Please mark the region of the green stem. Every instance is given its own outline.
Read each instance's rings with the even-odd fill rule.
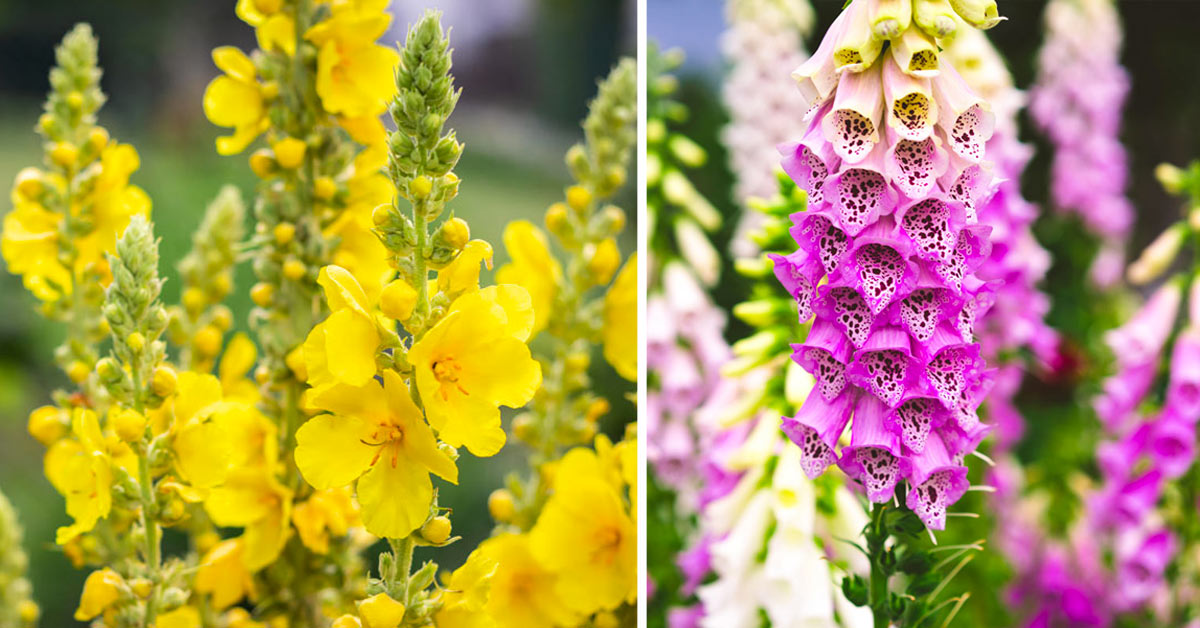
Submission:
[[[868,550],[870,555],[871,569],[869,577],[869,602],[874,620],[874,628],[889,628],[890,622],[888,611],[888,577],[881,563],[887,537],[884,522],[886,507],[881,504],[873,504],[871,510],[871,519],[869,532],[867,536]]]
[[[389,596],[407,605],[409,604],[409,588],[413,558],[414,546],[413,536],[411,534],[403,539],[388,539],[393,555],[394,573],[388,585],[388,592]]]
[[[153,625],[156,613],[157,590],[160,584],[161,559],[159,549],[159,534],[158,525],[151,515],[153,500],[152,484],[149,461],[152,447],[147,446],[143,455],[139,457],[139,481],[141,492],[141,523],[143,527],[145,540],[146,566],[153,582],[154,590],[147,600],[143,620],[143,628],[149,628]]]

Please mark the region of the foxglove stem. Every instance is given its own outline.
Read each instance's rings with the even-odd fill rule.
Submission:
[[[871,514],[870,530],[867,536],[868,550],[870,557],[869,594],[869,604],[873,615],[875,628],[889,628],[890,622],[888,607],[888,583],[889,577],[882,564],[882,557],[886,550],[885,546],[887,535],[884,520],[887,505],[874,502],[871,507]]]

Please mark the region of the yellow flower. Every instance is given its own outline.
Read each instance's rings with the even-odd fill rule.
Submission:
[[[529,221],[519,220],[508,223],[503,235],[505,247],[512,261],[497,270],[496,279],[497,283],[508,283],[520,285],[529,292],[535,313],[535,323],[531,335],[535,335],[546,327],[562,277],[562,267],[550,251],[547,239],[543,232]]]
[[[111,142],[102,149],[100,157],[101,170],[87,199],[91,206],[89,214],[92,229],[87,235],[74,241],[78,252],[74,270],[77,280],[86,280],[85,272],[94,266],[101,268],[107,275],[108,265],[105,255],[114,253],[117,239],[124,231],[133,215],[149,215],[151,206],[150,199],[142,189],[129,183],[129,178],[140,166],[140,159],[135,148],[130,145]],[[106,276],[101,283],[106,286],[109,280]]]
[[[242,467],[233,469],[222,485],[211,490],[205,502],[205,510],[216,525],[223,527],[244,527],[242,561],[248,571],[255,572],[273,562],[282,550],[287,539],[291,510],[292,492],[279,483],[269,467]]]
[[[477,549],[470,554],[465,563],[451,574],[442,598],[443,603],[434,620],[438,628],[493,628],[496,624],[495,620],[485,612],[491,586],[491,580],[497,569],[497,563]]]
[[[243,401],[247,403],[257,403],[260,397],[257,386],[246,376],[254,366],[257,359],[257,350],[252,340],[244,333],[239,332],[233,336],[223,352],[218,368],[218,375],[224,399]]]
[[[529,535],[503,534],[482,542],[477,551],[497,564],[496,570],[492,577],[486,608],[487,614],[494,618],[497,628],[549,628],[574,625],[582,618],[562,603],[555,593],[557,576],[543,567],[532,555]]]
[[[476,456],[492,456],[502,448],[506,437],[501,425],[499,406],[521,407],[530,400],[541,384],[541,366],[532,358],[526,342],[533,324],[533,313],[528,294],[521,286],[499,285],[466,294],[455,300],[444,318],[411,347],[407,359],[413,367],[421,398],[432,426],[438,430],[441,439],[453,446],[465,446]]]
[[[206,115],[213,124],[234,129],[233,135],[217,138],[216,143],[217,152],[222,155],[230,155],[239,153],[270,126],[261,86],[257,80],[256,70],[251,59],[235,47],[223,46],[215,49],[212,53],[214,64],[225,73],[209,82],[203,97],[203,108]]]
[[[154,625],[157,628],[201,628],[202,624],[200,613],[195,607],[189,606],[182,606],[173,610],[159,614]]]
[[[25,287],[41,301],[54,301],[64,295],[70,295],[73,284],[71,273],[58,259],[59,244],[58,239],[61,216],[34,202],[26,200],[14,189],[12,196],[14,208],[3,219],[3,233],[0,237],[0,251],[11,273],[21,275]]]
[[[404,538],[428,518],[433,492],[430,472],[457,484],[457,469],[453,460],[438,448],[437,441],[411,398],[408,387],[396,372],[384,372],[382,387],[373,380],[360,388],[338,386],[324,396],[322,408],[333,413],[318,416],[306,422],[297,432],[296,464],[307,481],[319,490],[341,487],[357,480],[357,495],[365,528],[377,537]]]
[[[280,11],[282,4],[281,0],[238,0],[235,11],[239,18],[255,28],[259,47],[267,51],[281,51],[290,56],[295,54],[294,20],[288,15]]]
[[[75,408],[72,415],[72,433],[75,438],[64,438],[54,443],[47,452],[44,461],[45,472],[50,482],[66,499],[66,511],[74,520],[74,524],[57,529],[56,542],[61,545],[80,535],[93,529],[97,521],[108,516],[112,505],[111,489],[113,480],[112,461],[106,451],[105,440],[101,432],[97,414],[90,409]]]
[[[437,288],[452,297],[462,293],[479,289],[480,262],[484,263],[489,270],[492,268],[493,248],[487,241],[476,239],[468,242],[456,258],[437,272]]]
[[[312,329],[303,346],[304,359],[309,383],[312,388],[310,402],[320,405],[319,399],[333,387],[344,385],[355,387],[365,386],[376,374],[375,358],[379,342],[379,336],[366,294],[354,276],[347,269],[334,265],[323,267],[318,276],[318,282],[323,288],[331,315]]]
[[[211,603],[214,609],[223,610],[247,596],[253,597],[255,593],[253,578],[243,562],[244,542],[242,538],[226,539],[215,546],[203,556],[195,576],[194,587],[197,592],[211,594]]]
[[[555,593],[573,610],[586,614],[617,607],[636,585],[636,529],[621,498],[594,452],[586,448],[576,448],[566,454],[555,472],[554,491],[530,533],[530,543],[533,554],[547,568],[557,574]]]
[[[605,357],[621,377],[631,381],[636,381],[638,368],[637,359],[637,253],[630,256],[605,296],[604,311],[603,349]]]
[[[326,111],[350,117],[377,115],[383,112],[394,91],[394,69],[399,60],[399,54],[393,49],[375,44],[375,40],[386,31],[391,22],[391,17],[386,11],[389,0],[334,0],[329,18],[311,27],[304,37],[318,47],[316,89]]]
[[[106,568],[92,572],[86,579],[78,608],[75,612],[74,617],[77,621],[87,621],[99,615],[119,599],[124,582],[120,575],[111,569]]]
[[[221,406],[221,388],[219,380],[212,375],[186,371],[179,374],[176,394],[170,402],[175,416],[171,429],[174,436],[172,445],[176,460],[176,466],[184,480],[198,488],[208,488],[218,485],[224,480],[232,465],[231,440],[223,425],[215,417]]]
[[[348,487],[343,487],[317,491],[306,501],[295,506],[292,513],[292,522],[298,533],[303,544],[316,554],[326,554],[329,550],[330,536],[344,536],[351,526],[361,524],[357,503],[354,500]]]
[[[383,285],[395,274],[389,263],[387,249],[373,231],[372,211],[379,205],[390,202],[393,194],[391,183],[387,177],[377,172],[354,176],[346,182],[347,192],[346,206],[323,232],[325,237],[338,242],[333,254],[333,263],[346,269],[357,279],[369,301],[378,302]]]
[[[391,598],[385,593],[380,593],[358,602],[358,612],[366,628],[397,628],[402,620],[406,610],[404,604]]]

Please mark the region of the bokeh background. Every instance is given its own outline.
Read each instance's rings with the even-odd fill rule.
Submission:
[[[1183,165],[1200,157],[1200,82],[1184,78],[1180,70],[1200,58],[1200,45],[1195,24],[1200,23],[1200,2],[1189,0],[1117,0],[1126,33],[1122,62],[1132,77],[1121,139],[1129,154],[1130,184],[1127,193],[1136,210],[1136,222],[1129,236],[1129,249],[1135,254],[1179,216],[1180,200],[1166,194],[1153,176],[1154,167],[1163,161]],[[713,242],[726,251],[740,211],[732,195],[733,179],[718,134],[727,121],[720,88],[727,69],[718,40],[726,27],[725,2],[718,0],[647,0],[647,33],[652,46],[683,49],[687,59],[678,73],[681,83],[679,98],[691,110],[691,117],[677,128],[709,151],[708,163],[688,178],[727,218]],[[1086,401],[1105,363],[1072,364],[1056,377],[1028,377],[1017,401],[1026,419],[1026,434],[1016,451],[1031,483],[1048,495],[1050,532],[1061,533],[1081,507],[1075,481],[1082,475],[1096,475],[1094,457],[1100,429]],[[1076,221],[1051,213],[1048,202],[1051,148],[1023,112],[1020,137],[1037,150],[1021,182],[1024,197],[1040,205],[1043,211],[1034,227],[1036,237],[1055,259],[1042,285],[1054,304],[1047,320],[1064,335],[1067,358],[1097,354],[1102,332],[1114,326],[1133,300],[1119,292],[1103,295],[1087,287],[1086,273],[1097,244]],[[976,628],[1014,625],[1004,594],[1011,572],[1000,553],[987,549],[958,578],[950,591],[971,591],[972,597],[952,625]],[[1042,44],[1045,0],[999,0],[1000,13],[1009,19],[987,33],[1006,59],[1018,87],[1026,90],[1035,78],[1037,53]],[[978,493],[968,495],[954,510],[986,513],[977,523],[959,519],[938,540],[949,544],[982,538],[990,532],[986,497]],[[687,541],[685,531],[659,526],[647,531],[652,561],[665,561]],[[726,310],[747,297],[747,285],[733,269],[729,258],[712,296]],[[816,25],[805,46],[812,52],[846,0],[809,0],[816,11]],[[662,625],[662,610],[673,600],[656,598],[651,604],[651,626]],[[745,337],[749,329],[732,317],[726,335],[732,341]],[[652,564],[651,570],[659,584],[664,582]]]
[[[40,138],[32,131],[46,93],[54,46],[76,21],[91,22],[100,41],[102,88],[110,98],[98,117],[116,139],[136,145],[142,166],[131,179],[151,196],[156,233],[162,238],[161,272],[167,277],[186,250],[206,204],[224,183],[235,183],[249,200],[255,182],[244,155],[220,158],[212,147],[219,130],[204,119],[200,100],[206,85],[217,73],[209,53],[218,45],[254,48],[253,30],[234,16],[235,0],[0,0],[0,181],[10,181],[21,167],[40,164]],[[507,260],[499,240],[505,222],[523,217],[539,223],[546,206],[560,199],[569,178],[562,154],[583,135],[579,126],[598,81],[620,57],[636,51],[636,2],[630,0],[392,0],[393,26],[380,43],[402,40],[408,26],[427,6],[443,10],[443,24],[451,29],[456,79],[464,94],[450,123],[467,147],[457,172],[464,182],[452,209],[471,223],[473,236],[488,239],[497,247],[497,265]],[[52,364],[51,352],[61,339],[59,330],[33,313],[34,299],[22,289],[18,276],[0,273],[0,488],[12,499],[24,524],[35,596],[44,611],[42,626],[81,626],[71,619],[86,572],[75,571],[53,545],[54,529],[68,522],[61,499],[41,473],[42,446],[24,431],[28,411],[47,402],[50,391],[66,381]],[[466,453],[460,460],[460,486],[443,491],[443,504],[453,508],[455,530],[464,540],[436,553],[439,564],[454,568],[492,528],[485,501],[507,471],[524,465],[525,448],[515,443],[484,465]],[[624,395],[634,387],[612,374],[598,353],[593,361],[597,384],[615,405],[603,428],[617,436],[636,413]],[[250,304],[245,292],[254,281],[248,264],[241,265],[231,306],[242,330]],[[635,195],[631,184],[616,201],[631,217],[621,249],[626,254],[635,248]],[[168,281],[163,294],[168,304],[178,299],[178,281]],[[11,209],[7,194],[2,195],[0,215]]]

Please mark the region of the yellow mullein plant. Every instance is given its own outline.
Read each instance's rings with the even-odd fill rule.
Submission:
[[[633,60],[622,61],[602,83],[583,126],[586,140],[568,150],[566,161],[577,183],[566,189],[564,202],[554,203],[545,214],[546,228],[564,254],[561,262],[545,232],[528,221],[512,222],[505,230],[504,243],[511,261],[498,269],[497,279],[526,287],[534,307],[533,333],[544,337],[537,358],[546,374],[545,384],[525,413],[514,418],[513,432],[531,447],[529,477],[510,476],[507,487],[493,492],[488,503],[497,524],[494,535],[476,551],[497,564],[485,609],[499,628],[634,625],[636,604],[636,423],[630,423],[622,441],[615,445],[596,429],[598,420],[612,409],[610,401],[593,393],[588,372],[595,345],[618,375],[633,382],[637,375],[637,254],[631,254],[623,263],[616,242],[626,223],[623,210],[605,202],[624,184],[636,130],[636,72]]]
[[[55,357],[71,383],[29,416],[28,430],[45,447],[44,470],[70,517],[55,539],[75,567],[89,569],[74,617],[107,628],[383,628],[630,625],[635,597],[636,423],[615,445],[596,428],[613,403],[594,393],[588,375],[593,345],[625,380],[636,379],[637,255],[623,259],[616,242],[626,223],[623,211],[607,202],[625,182],[635,126],[635,63],[626,59],[603,84],[584,125],[586,139],[566,159],[577,182],[546,215],[551,238],[527,222],[513,223],[502,236],[511,259],[491,286],[481,270],[493,266],[493,248],[448,208],[461,183],[453,172],[464,147],[445,126],[460,96],[452,78],[449,42],[436,12],[423,15],[398,50],[375,43],[391,24],[387,0],[238,0],[235,13],[256,31],[256,51],[220,47],[212,53],[218,73],[205,91],[202,107],[210,122],[230,130],[215,141],[220,155],[244,153],[258,181],[251,204],[229,185],[210,203],[178,268],[180,301],[166,305],[147,195],[128,181],[139,165],[134,148],[112,141],[95,119],[101,103],[96,39],[85,24],[72,29],[58,49],[48,102],[37,129],[45,139],[45,164],[18,173],[0,241],[4,261],[67,334]],[[457,484],[460,449],[486,459],[507,445],[501,408],[523,409],[511,431],[532,448],[530,477],[515,477],[488,500],[498,528],[459,568],[440,577],[437,563],[412,564],[415,546],[442,547],[458,540],[434,481]],[[237,333],[228,299],[240,261],[253,265],[249,333]],[[374,571],[366,567],[363,553],[380,539],[388,544]],[[35,624],[38,610],[21,590],[17,617]],[[0,509],[0,550],[10,518]]]

